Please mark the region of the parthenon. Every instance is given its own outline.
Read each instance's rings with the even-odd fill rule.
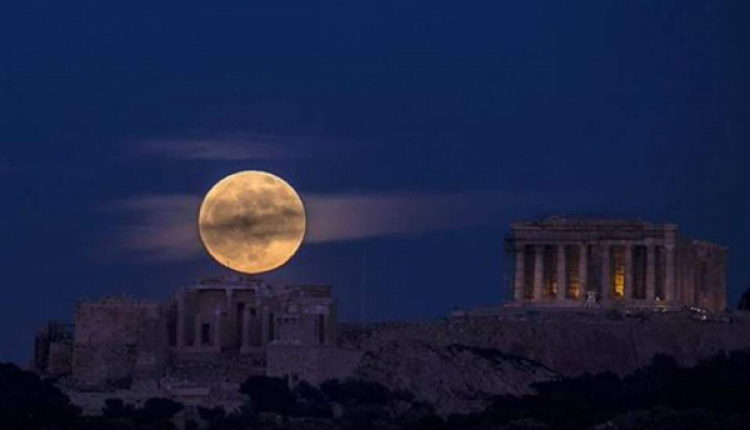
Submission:
[[[688,306],[713,311],[723,311],[726,306],[726,247],[689,239],[681,235],[675,224],[658,224],[637,220],[552,216],[539,221],[513,223],[506,241],[506,248],[514,257],[514,273],[512,287],[514,304],[541,306],[577,306],[594,303],[598,306],[656,307],[666,309],[677,309]]]

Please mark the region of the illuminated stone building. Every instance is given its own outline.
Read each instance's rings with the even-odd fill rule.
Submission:
[[[658,307],[678,309],[686,306],[721,312],[726,308],[726,248],[714,244],[689,239],[681,235],[676,224],[655,224],[638,220],[591,218],[572,218],[555,216],[534,222],[519,222],[511,224],[511,231],[506,239],[507,250],[513,254],[514,272],[512,285],[513,303],[518,305],[551,306],[578,306],[594,302],[597,306]]]

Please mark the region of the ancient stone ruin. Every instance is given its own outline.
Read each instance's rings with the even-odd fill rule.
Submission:
[[[445,414],[481,410],[494,394],[524,395],[533,391],[533,383],[560,377],[608,371],[624,376],[649,363],[654,354],[672,355],[684,366],[721,352],[750,347],[750,315],[726,313],[725,247],[684,238],[674,225],[625,220],[552,217],[540,221],[513,223],[506,245],[515,260],[511,300],[503,304],[456,311],[449,317],[431,321],[372,324],[338,324],[335,301],[329,287],[312,285],[274,286],[252,276],[207,279],[179,290],[165,301],[112,298],[78,302],[73,325],[52,321],[40,331],[36,339],[35,368],[41,374],[56,377],[75,403],[89,413],[99,413],[105,398],[118,397],[134,403],[153,396],[169,397],[187,404],[220,405],[230,409],[242,403],[237,387],[251,375],[282,376],[291,384],[303,379],[316,384],[328,379],[352,377],[378,382],[396,390],[407,390]]]
[[[664,309],[676,309],[691,307],[720,312],[726,308],[726,248],[706,242],[692,240],[681,235],[675,224],[655,224],[638,220],[586,218],[550,217],[540,221],[513,223],[507,239],[507,250],[514,255],[513,299],[517,305],[550,306],[577,306],[583,303],[590,307],[593,303],[607,307],[658,307]]]
[[[70,375],[70,382],[79,390],[101,390],[130,387],[139,383],[151,383],[159,388],[179,392],[181,388],[201,386],[207,390],[226,383],[232,387],[252,375],[285,376],[294,380],[303,379],[316,383],[351,370],[350,361],[358,359],[358,354],[336,348],[336,305],[328,286],[300,285],[277,287],[255,278],[235,277],[208,279],[182,289],[165,301],[106,298],[94,301],[81,301],[76,305],[74,331],[70,327],[50,324],[39,333],[36,344],[35,367],[39,372],[51,375]]]

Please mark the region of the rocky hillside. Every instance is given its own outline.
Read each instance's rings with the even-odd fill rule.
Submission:
[[[404,390],[413,393],[417,399],[430,403],[442,413],[467,413],[481,410],[493,394],[532,394],[530,383],[558,378],[558,374],[540,363],[520,357],[508,355],[496,350],[461,345],[435,346],[419,341],[392,341],[382,346],[379,350],[365,354],[356,372],[356,377],[381,383],[393,390]]]
[[[532,392],[531,383],[558,377],[610,371],[623,376],[650,363],[655,354],[673,355],[681,365],[690,366],[717,353],[750,347],[750,318],[744,315],[707,317],[686,312],[672,313],[633,313],[581,310],[548,311],[505,309],[501,313],[460,317],[431,322],[344,326],[340,333],[341,346],[363,350],[365,354],[356,372],[356,376],[382,383],[392,389],[407,389],[420,399],[432,403],[443,413],[471,411],[483,407],[488,396],[495,394],[511,394],[520,395]]]

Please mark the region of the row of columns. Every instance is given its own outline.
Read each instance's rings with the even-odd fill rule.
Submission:
[[[515,255],[514,300],[521,301],[525,299],[526,274],[525,265],[526,257],[526,244],[521,244],[516,245]],[[602,253],[601,282],[603,293],[600,299],[606,302],[614,295],[611,286],[610,274],[611,270],[611,248],[614,244],[605,242],[598,247]],[[557,248],[556,293],[556,299],[565,299],[568,287],[567,282],[567,273],[566,244],[554,244]],[[646,301],[656,301],[656,247],[652,244],[646,244],[647,253],[646,264]],[[534,244],[534,261],[533,300],[542,299],[544,266],[544,244]],[[673,246],[665,246],[665,255],[664,297],[660,297],[661,300],[672,301],[674,297],[674,279],[675,267]],[[623,244],[625,247],[624,299],[633,299],[633,242],[628,242]],[[578,243],[579,249],[579,264],[578,268],[580,295],[588,284],[589,265],[588,258],[588,243]]]
[[[233,299],[233,291],[229,288],[226,292],[226,299],[225,312],[217,305],[209,322],[204,320],[200,312],[194,312],[194,334],[192,347],[208,348],[220,351],[223,345],[223,322],[232,330],[236,327],[236,319],[240,317],[235,310],[235,303]],[[243,310],[242,319],[242,328],[240,342],[240,351],[248,351],[261,346],[269,341],[267,322],[269,313],[264,309],[256,308],[257,316],[252,316],[252,309],[247,303]],[[185,294],[180,294],[177,301],[176,344],[178,348],[188,347],[186,335],[187,308]],[[204,322],[210,323],[211,329],[211,340],[210,345],[203,345],[202,338],[202,326]],[[261,325],[259,342],[253,342],[253,323]],[[226,314],[226,321],[222,318]]]

